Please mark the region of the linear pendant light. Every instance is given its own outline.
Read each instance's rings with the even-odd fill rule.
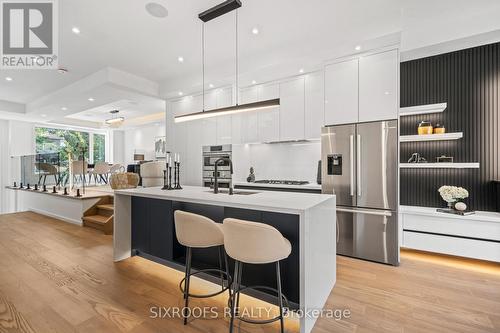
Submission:
[[[181,115],[175,117],[174,120],[176,123],[201,119],[219,116],[231,115],[232,114],[268,109],[278,107],[280,104],[280,98],[238,105],[238,69],[238,14],[237,9],[242,6],[240,0],[228,0],[199,14],[199,18],[203,21],[202,30],[202,64],[203,106],[203,110],[199,112]],[[209,21],[227,13],[232,11],[236,10],[235,20],[236,32],[236,78],[235,83],[236,89],[236,105],[232,106],[205,111],[205,28],[204,24]]]

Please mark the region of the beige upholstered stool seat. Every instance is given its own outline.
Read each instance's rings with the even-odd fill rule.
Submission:
[[[222,224],[216,222],[204,216],[179,210],[174,211],[174,220],[177,240],[182,245],[186,247],[186,257],[185,276],[180,282],[179,286],[181,291],[184,295],[185,305],[183,311],[184,321],[184,325],[187,325],[189,297],[202,298],[206,298],[215,296],[227,291],[231,299],[231,289],[232,279],[229,273],[229,268],[227,256],[224,250],[224,235],[222,229]],[[214,293],[202,295],[197,295],[189,293],[190,287],[190,277],[202,273],[215,273],[219,274],[221,281],[221,289]],[[191,272],[192,258],[192,248],[204,249],[217,246],[219,258],[219,269],[209,268]],[[223,260],[225,268],[223,270]]]
[[[291,252],[291,244],[278,230],[271,226],[266,224],[247,221],[230,218],[226,218],[223,223],[225,239],[225,248],[228,255],[234,259],[245,263],[258,264],[273,263],[287,258]]]
[[[266,324],[280,320],[280,332],[284,333],[284,302],[288,304],[286,297],[282,293],[281,284],[280,261],[289,257],[291,253],[292,249],[291,243],[275,228],[266,224],[253,222],[231,218],[227,218],[223,220],[224,242],[224,246],[228,255],[235,260],[235,267],[233,293],[229,303],[231,310],[231,314],[229,332],[233,333],[234,329],[234,321],[236,317],[245,322],[255,324]],[[260,289],[276,291],[277,295],[280,314],[276,317],[264,320],[258,320],[238,315],[240,293],[249,289]],[[243,272],[242,268],[244,264],[268,264],[273,262],[276,266],[277,289],[266,286],[246,286],[242,287],[242,278]]]
[[[206,217],[188,212],[178,210],[174,212],[175,220],[175,226],[177,239],[181,245],[194,248],[204,248],[224,245],[224,235],[222,231],[222,225]]]

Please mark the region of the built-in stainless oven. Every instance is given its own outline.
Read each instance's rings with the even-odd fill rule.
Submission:
[[[223,158],[227,158],[232,159],[232,146],[229,144],[225,145],[209,146],[204,146],[202,151],[203,157],[203,172],[202,176],[203,182],[203,186],[208,187],[212,186],[214,181],[215,163],[218,159]],[[220,188],[229,188],[230,182],[231,181],[230,164],[228,160],[224,160],[218,163],[218,182]]]

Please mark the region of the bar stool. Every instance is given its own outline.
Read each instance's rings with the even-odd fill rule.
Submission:
[[[222,225],[206,217],[199,215],[179,210],[175,210],[174,215],[176,232],[176,236],[180,244],[186,247],[186,261],[185,276],[181,281],[179,285],[180,289],[184,296],[185,304],[183,311],[184,321],[184,325],[187,325],[188,313],[189,297],[200,298],[206,298],[216,296],[228,290],[231,299],[231,290],[230,288],[232,281],[229,271],[227,256],[223,248],[224,242],[224,236],[222,230]],[[221,290],[212,294],[198,295],[189,293],[190,283],[190,277],[202,273],[210,273],[220,273],[221,283]],[[210,247],[218,247],[219,255],[219,269],[208,269],[198,270],[192,273],[191,270],[192,248],[208,248]],[[222,270],[222,256],[224,256],[224,262],[225,270]],[[228,282],[225,286],[224,276]]]
[[[265,320],[253,320],[239,316],[237,317],[244,322],[255,324],[266,324],[280,320],[281,328],[281,333],[284,333],[283,301],[288,305],[288,301],[282,293],[281,286],[280,261],[287,258],[291,252],[291,244],[278,230],[271,226],[266,224],[228,218],[223,221],[224,231],[224,243],[225,249],[228,255],[235,260],[235,267],[233,293],[231,301],[229,303],[231,307],[230,333],[233,333],[234,319],[237,315],[236,311],[239,305],[239,298],[242,291],[248,289],[265,289],[277,292],[280,313],[277,317]],[[275,263],[276,267],[277,285],[277,290],[267,286],[246,286],[241,289],[241,281],[243,264],[267,264],[270,263]]]

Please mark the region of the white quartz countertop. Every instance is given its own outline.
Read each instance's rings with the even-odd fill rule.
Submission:
[[[115,194],[122,195],[136,196],[160,199],[213,205],[260,210],[294,213],[298,214],[318,205],[335,197],[334,195],[291,192],[257,191],[236,189],[235,192],[256,192],[258,193],[248,195],[236,194],[231,196],[226,193],[213,194],[213,191],[206,187],[184,186],[182,190],[173,190],[169,191],[163,190],[159,187],[141,188],[122,190],[115,191]]]
[[[466,220],[492,222],[500,223],[500,213],[494,212],[480,211],[476,211],[475,214],[465,216],[453,214],[438,212],[437,213],[436,208],[427,207],[409,206],[405,206],[401,205],[399,211],[400,213],[405,214],[410,214],[426,216],[445,218],[464,220]]]
[[[321,190],[321,185],[320,185],[315,182],[310,182],[309,184],[299,185],[274,184],[259,183],[255,183],[243,181],[237,181],[233,183],[236,186],[261,187],[291,189],[301,189],[310,190],[312,189],[317,190]]]

